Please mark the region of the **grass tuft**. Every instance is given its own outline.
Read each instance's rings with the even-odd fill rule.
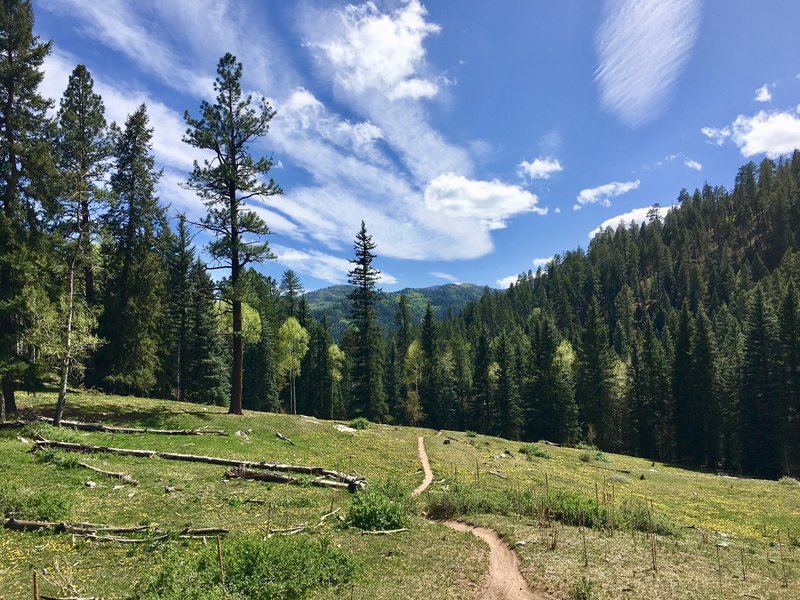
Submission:
[[[0,482],[0,511],[5,516],[20,519],[43,521],[59,521],[67,519],[71,514],[73,506],[73,497],[61,491],[57,492],[48,490],[36,490],[9,482]]]
[[[414,505],[408,489],[396,480],[388,479],[372,485],[354,495],[345,522],[349,526],[364,530],[386,530],[407,527],[408,517]]]
[[[225,598],[232,600],[245,600],[267,598],[296,599],[305,597],[313,590],[319,588],[334,588],[350,581],[354,574],[354,566],[347,556],[331,544],[325,537],[316,542],[304,537],[276,537],[264,541],[254,536],[243,536],[222,541],[222,552],[225,574],[225,587],[221,583],[216,546],[210,545],[194,555],[185,548],[171,548],[164,553],[157,568],[137,583],[133,597],[137,600],[214,600]]]
[[[542,447],[537,444],[524,444],[519,450],[520,453],[524,455],[529,459],[536,457],[546,459],[551,459],[552,457],[551,453],[546,449]]]
[[[349,426],[354,429],[359,430],[365,430],[369,428],[370,422],[366,418],[362,417],[357,417],[349,422]]]

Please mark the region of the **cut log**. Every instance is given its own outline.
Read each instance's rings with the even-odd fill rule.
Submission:
[[[505,480],[508,480],[509,478],[501,473],[496,471],[490,470],[489,469],[488,474],[489,474]]]
[[[247,479],[274,483],[303,485],[308,484],[323,487],[331,487],[351,490],[351,484],[345,482],[327,479],[320,477],[308,480],[289,476],[274,472],[265,472],[249,469],[239,466],[227,470],[223,476],[227,479]]]
[[[398,533],[411,531],[407,528],[398,528],[400,529],[386,530],[363,530],[361,535],[388,535]]]
[[[0,429],[8,429],[19,428],[23,427],[29,423],[22,420],[14,420],[16,421],[0,422]]]
[[[78,534],[103,532],[106,533],[127,533],[144,532],[152,529],[146,526],[118,527],[98,524],[86,523],[77,523],[55,522],[21,520],[12,518],[4,519],[3,524],[5,528],[14,531],[26,531],[30,532],[41,531],[50,531],[56,533],[69,533]]]
[[[41,600],[102,600],[97,597],[80,597],[76,596],[62,597],[58,597],[43,595],[39,594],[38,599]]]
[[[296,445],[295,444],[292,440],[281,433],[276,431],[276,436],[292,445]]]
[[[598,469],[603,470],[621,473],[624,474],[630,474],[631,472],[630,470],[611,467],[607,467],[599,465],[588,463],[583,463],[587,466]]]
[[[319,467],[273,463],[186,454],[149,450],[117,448],[43,439],[37,439],[32,450],[43,448],[56,448],[69,451],[88,453],[104,453],[145,458],[160,458],[168,460],[184,461],[270,471],[297,473],[311,475],[324,476],[346,484],[354,490],[364,486],[367,482],[361,477]]]
[[[227,436],[228,432],[221,430],[204,428],[194,429],[181,429],[177,430],[171,429],[145,428],[124,427],[107,425],[102,423],[88,423],[65,420],[61,420],[61,426],[79,430],[112,433],[141,434],[147,433],[151,434],[174,435],[214,435]],[[40,416],[39,420],[43,422],[52,423],[54,419]]]
[[[127,473],[106,471],[90,465],[86,463],[81,462],[77,464],[81,467],[103,475],[112,479],[119,480],[134,486],[138,486],[139,482]]]

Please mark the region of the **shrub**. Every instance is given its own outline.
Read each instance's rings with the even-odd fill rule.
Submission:
[[[44,521],[59,521],[67,519],[72,512],[73,500],[72,496],[61,491],[57,492],[46,490],[33,490],[29,488],[6,482],[0,482],[0,511],[3,515],[20,519]]]
[[[50,440],[76,443],[81,441],[80,435],[73,429],[61,427],[55,427],[48,423],[44,422],[35,422],[25,426],[22,431],[24,436],[36,439],[38,437]]]
[[[349,426],[354,429],[359,430],[365,430],[369,428],[370,422],[366,418],[362,417],[357,417],[349,422]]]
[[[414,503],[407,488],[397,480],[389,479],[373,485],[356,493],[353,497],[345,522],[349,526],[364,530],[379,530],[398,529],[406,526],[408,516],[413,508]]]
[[[465,433],[467,437],[471,437],[473,438],[477,436],[477,434],[476,432],[471,430],[467,430]]]
[[[37,451],[35,455],[36,460],[43,463],[50,464],[67,469],[77,468],[81,462],[79,457],[74,454],[61,452],[53,448],[44,448],[44,449]]]
[[[489,492],[481,489],[455,482],[445,490],[427,492],[425,510],[429,518],[436,519],[447,519],[470,514],[485,514],[489,513],[507,515],[512,513],[512,505],[507,494]]]
[[[537,444],[524,444],[519,450],[519,452],[525,455],[529,459],[532,457],[536,457],[545,459],[549,459],[553,457],[548,451]]]
[[[609,479],[617,483],[623,484],[627,484],[631,481],[624,475],[620,473],[614,473],[610,475]]]
[[[226,597],[230,600],[253,600],[265,598],[296,599],[306,597],[312,589],[325,587],[334,588],[351,580],[355,569],[347,556],[324,539],[317,542],[303,537],[276,537],[264,541],[254,536],[243,536],[222,541],[222,550],[225,573],[225,591],[221,585],[216,547],[209,545],[196,554],[188,554],[186,549],[174,548],[166,551],[155,570],[136,583],[133,599],[142,600],[218,600]]]
[[[598,450],[596,447],[583,444],[579,444],[578,448],[583,450],[579,455],[579,461],[588,463],[594,461],[610,463],[611,462],[602,451]]]
[[[623,502],[620,512],[624,522],[629,528],[649,533],[654,533],[662,535],[675,535],[677,532],[677,528],[673,522],[667,517],[661,513],[651,510],[644,502],[637,500],[632,500]]]
[[[594,590],[594,585],[591,580],[584,576],[581,576],[579,580],[575,581],[569,592],[569,596],[570,600],[591,600],[596,597]]]
[[[783,485],[792,486],[800,486],[800,481],[792,477],[786,476],[784,476],[779,479],[779,483]]]

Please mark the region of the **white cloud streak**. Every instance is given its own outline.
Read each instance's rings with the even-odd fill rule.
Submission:
[[[523,178],[532,179],[549,179],[553,173],[561,172],[563,169],[558,159],[538,157],[532,161],[522,161],[518,166],[518,175]]]
[[[347,274],[353,268],[349,260],[312,249],[302,250],[288,247],[278,244],[272,244],[271,248],[277,257],[277,262],[293,270],[333,284],[347,283]],[[397,284],[398,280],[388,273],[382,272],[378,283],[389,285]]]
[[[703,167],[703,166],[700,162],[690,159],[685,159],[684,161],[684,165],[689,168],[697,171],[701,171]]]
[[[453,283],[459,283],[459,279],[453,275],[448,273],[440,272],[430,272],[429,274],[434,277]]]
[[[596,77],[602,105],[629,127],[638,127],[657,117],[665,105],[675,82],[688,61],[698,33],[701,4],[699,0],[606,0],[604,18],[596,36],[596,45],[599,61]]]
[[[576,199],[577,203],[573,207],[574,210],[580,210],[584,205],[598,203],[606,207],[611,206],[610,198],[618,196],[638,188],[641,180],[637,180],[628,182],[612,182],[595,187],[581,190]]]
[[[532,263],[534,267],[545,267],[553,260],[554,256],[549,256],[551,257],[535,258],[533,259]]]

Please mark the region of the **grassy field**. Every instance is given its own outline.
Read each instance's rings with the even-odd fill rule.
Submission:
[[[509,503],[505,509],[457,516],[495,528],[519,553],[524,574],[532,586],[562,598],[648,598],[727,597],[797,598],[800,522],[800,487],[772,482],[724,478],[619,455],[597,456],[593,451],[541,446],[551,458],[528,457],[519,452],[522,444],[489,437],[373,424],[354,433],[341,433],[330,421],[252,412],[243,417],[229,416],[221,408],[89,394],[71,395],[66,417],[78,420],[166,428],[220,427],[233,434],[227,437],[96,433],[56,430],[47,426],[0,430],[0,479],[19,495],[47,491],[55,505],[39,507],[43,512],[61,510],[68,521],[123,525],[146,524],[173,531],[188,527],[226,527],[235,535],[264,535],[267,529],[317,523],[321,516],[339,507],[345,515],[353,498],[348,492],[223,479],[225,467],[100,454],[81,458],[96,467],[128,473],[140,481],[140,486],[124,486],[83,469],[70,469],[43,462],[29,452],[34,435],[101,445],[321,466],[360,473],[372,483],[391,479],[410,490],[423,479],[415,439],[423,434],[436,479],[409,520],[409,532],[386,536],[362,535],[358,530],[338,526],[335,516],[313,532],[298,535],[327,540],[352,560],[356,575],[343,589],[318,588],[312,598],[474,598],[488,569],[488,552],[479,540],[423,519],[418,513],[432,499],[452,493],[459,483],[489,497],[531,498],[546,491],[567,490],[613,509],[638,500],[675,526],[676,535],[652,536],[640,531],[571,527],[548,521],[531,506]],[[202,550],[202,541],[172,541],[131,546],[93,543],[61,534],[20,533],[0,529],[0,598],[31,598],[31,572],[43,573],[42,592],[57,595],[69,590],[108,599],[132,597],[134,583],[162,564],[167,548],[185,550],[188,556]],[[42,394],[19,398],[23,418],[50,414],[54,395]],[[277,430],[295,441],[293,446],[275,436]],[[652,568],[653,544],[656,549],[656,572]]]

